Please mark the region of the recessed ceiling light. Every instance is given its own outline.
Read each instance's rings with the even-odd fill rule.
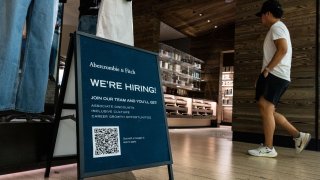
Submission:
[[[208,19],[207,22],[210,23],[211,21],[212,20]]]
[[[199,16],[203,16],[203,13],[199,13]]]
[[[217,26],[216,24],[214,27],[215,29],[219,27]]]

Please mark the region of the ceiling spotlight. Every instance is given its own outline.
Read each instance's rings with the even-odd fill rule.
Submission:
[[[214,27],[215,29],[219,27],[217,26],[216,24]]]
[[[207,22],[210,23],[211,21],[212,20],[208,19]]]
[[[199,13],[199,16],[203,16],[203,13]]]

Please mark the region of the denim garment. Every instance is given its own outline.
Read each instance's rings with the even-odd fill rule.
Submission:
[[[14,110],[31,113],[38,113],[43,112],[44,108],[45,98],[48,80],[49,60],[51,45],[53,34],[53,25],[54,21],[53,14],[54,0],[0,0],[0,25],[0,80],[1,84],[0,89],[0,111],[7,110]],[[27,39],[26,41],[24,57],[22,61],[21,73],[19,73],[20,53],[23,27],[26,20],[27,27]]]
[[[55,0],[57,4],[57,8],[55,9],[54,10],[54,16],[52,17],[56,17],[56,19],[54,27],[55,30],[54,31],[53,39],[51,49],[49,65],[49,76],[54,77],[55,72],[58,59],[57,60],[58,54],[61,30],[62,14],[63,7],[63,3],[59,3],[57,2],[59,1]]]
[[[49,76],[54,76],[56,67],[57,58],[58,54],[58,50],[60,35],[60,30],[55,30],[54,33],[52,44],[50,57],[49,66]]]
[[[79,20],[78,28],[78,32],[79,31],[91,34],[96,35],[97,23],[98,16],[96,15],[82,15]]]

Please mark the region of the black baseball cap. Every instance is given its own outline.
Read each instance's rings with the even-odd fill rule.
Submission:
[[[280,4],[277,0],[266,0],[268,1],[264,2],[262,6],[260,11],[254,15],[256,15],[256,16],[260,17],[265,13],[270,12],[272,13],[274,17],[279,18],[281,18],[283,14],[283,11]]]

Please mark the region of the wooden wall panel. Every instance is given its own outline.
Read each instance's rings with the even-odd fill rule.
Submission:
[[[157,17],[156,13],[153,8],[155,4],[154,0],[145,1],[139,0],[141,1],[133,1],[133,13],[134,35],[134,39],[135,47],[141,48],[144,49],[158,53],[159,49],[159,44],[158,46],[160,35],[160,21]]]
[[[285,13],[283,21],[287,26],[291,34],[293,49],[292,73],[291,74],[292,82],[289,88],[282,98],[277,110],[288,118],[299,130],[310,132],[314,138],[315,128],[315,74],[316,70],[315,66],[316,58],[315,42],[316,32],[316,1],[312,0],[280,0]],[[261,120],[254,98],[255,93],[254,88],[255,81],[260,72],[262,64],[262,49],[263,41],[268,29],[262,26],[259,18],[254,15],[259,11],[262,1],[258,0],[241,0],[237,2],[237,11],[235,33],[235,68],[233,122],[233,131],[242,132],[262,133],[261,128]],[[281,128],[277,128],[276,135],[288,135]]]
[[[319,72],[320,66],[320,47],[320,3],[318,0],[317,2],[317,10],[316,8],[317,14],[317,32],[318,36],[316,36],[317,46],[316,45],[317,50],[316,57],[318,63],[317,66],[318,71],[317,87],[317,91],[318,95],[317,104],[319,106],[320,102],[319,89],[320,91],[320,82],[319,84],[320,76]],[[318,134],[318,141],[320,138],[320,120],[319,116],[320,112],[320,109],[318,108],[317,110],[318,120],[316,124],[317,125],[316,134]],[[317,145],[318,150],[320,150],[320,143],[318,143],[318,147]]]

